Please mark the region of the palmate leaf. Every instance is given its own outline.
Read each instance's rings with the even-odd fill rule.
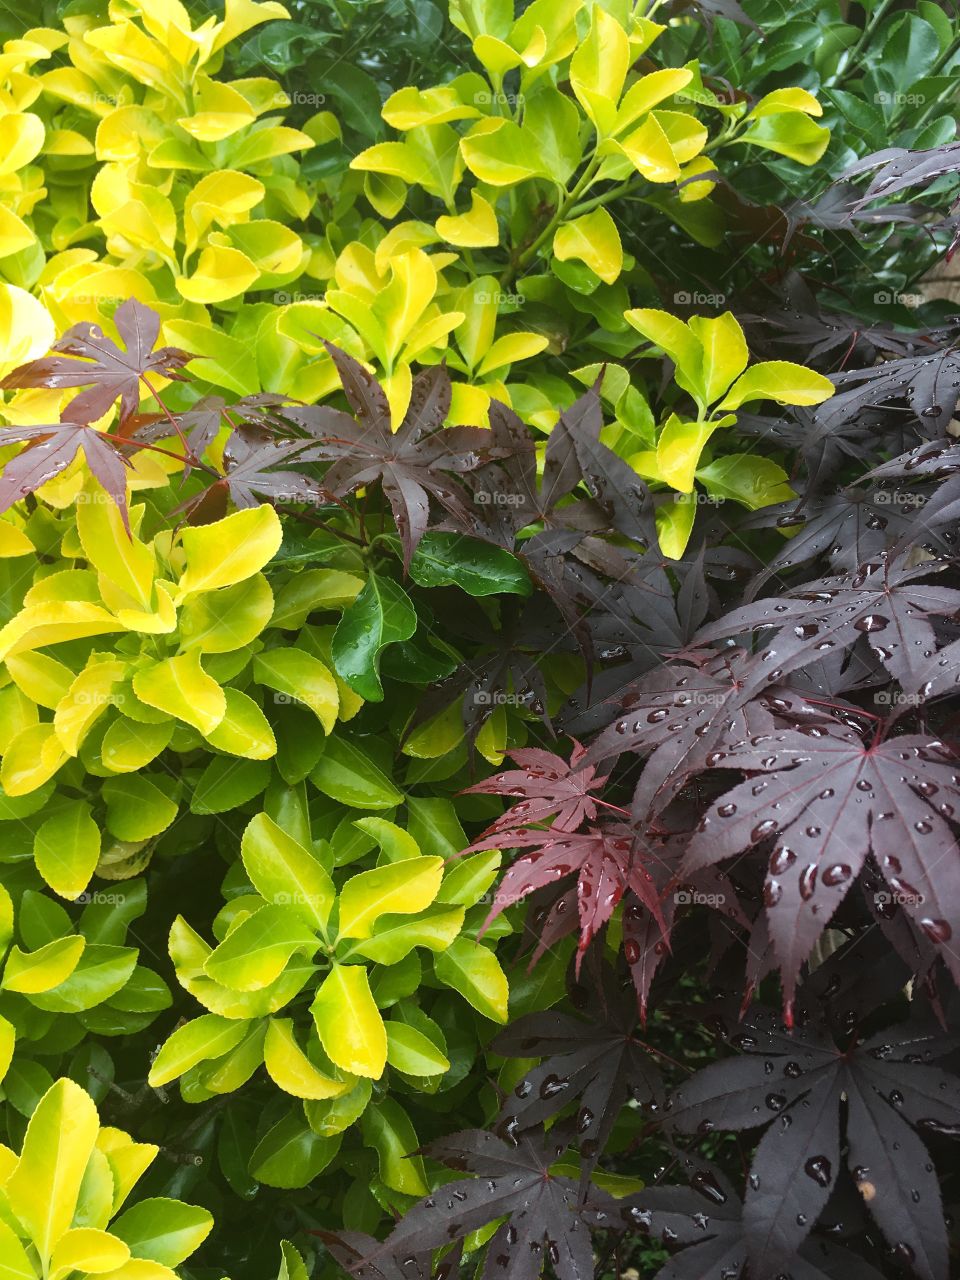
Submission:
[[[509,1134],[543,1123],[573,1103],[577,1104],[575,1123],[582,1157],[588,1164],[599,1157],[624,1104],[629,1101],[645,1102],[662,1097],[662,1080],[647,1051],[634,1035],[638,1025],[635,999],[613,986],[613,973],[607,972],[603,986],[611,1006],[589,1021],[556,1011],[536,1012],[521,1018],[495,1038],[493,1051],[504,1056],[542,1059],[538,1066],[528,1071],[503,1102],[497,1122],[498,1131]]]
[[[620,1203],[620,1214],[628,1233],[660,1241],[679,1250],[650,1280],[746,1280],[747,1240],[742,1203],[719,1173],[706,1166],[693,1175],[693,1187],[652,1186]],[[789,1280],[882,1280],[881,1273],[850,1251],[834,1243],[811,1237],[789,1258]]]
[[[503,876],[483,928],[487,928],[504,910],[540,888],[556,885],[575,874],[579,927],[577,969],[594,935],[609,919],[626,892],[631,891],[640,906],[652,915],[665,938],[667,933],[656,884],[647,865],[651,855],[641,839],[624,823],[590,827],[586,832],[570,833],[563,830],[513,827],[481,838],[462,853],[471,853],[493,848],[536,846],[515,860]]]
[[[593,1273],[593,1257],[590,1233],[584,1218],[585,1206],[575,1181],[550,1171],[570,1145],[570,1125],[558,1124],[548,1133],[531,1131],[510,1143],[483,1131],[466,1131],[427,1145],[425,1153],[457,1170],[468,1171],[476,1176],[447,1183],[408,1210],[383,1245],[365,1259],[367,1266],[386,1253],[400,1260],[445,1247],[487,1224],[505,1218],[489,1242],[483,1274],[485,1279],[536,1280],[546,1263],[558,1280],[589,1280]],[[611,1211],[613,1199],[593,1187],[590,1193],[591,1210]]]
[[[956,1040],[933,1027],[909,1023],[887,1029],[858,1044],[841,1048],[821,1023],[788,1032],[772,1012],[755,1005],[744,1018],[732,1042],[742,1055],[713,1063],[684,1083],[667,1103],[669,1123],[679,1133],[705,1134],[715,1129],[747,1130],[767,1127],[752,1162],[743,1216],[752,1275],[773,1276],[790,1264],[825,1207],[844,1160],[865,1204],[896,1256],[924,1280],[947,1280],[947,1241],[936,1175],[916,1128],[936,1133],[954,1131],[960,1118],[960,1079],[934,1064],[956,1048]]]
[[[89,423],[102,417],[119,397],[121,425],[136,412],[142,393],[151,394],[153,389],[148,377],[167,379],[183,378],[178,371],[193,358],[190,353],[171,347],[155,348],[160,328],[160,315],[131,298],[116,310],[114,324],[124,346],[120,347],[94,324],[84,322],[71,328],[51,349],[59,354],[31,361],[10,373],[0,384],[6,390],[41,387],[57,389],[88,387],[70,402],[65,411],[71,421]]]
[[[468,493],[460,478],[496,454],[491,431],[478,427],[443,427],[451,404],[451,383],[443,365],[427,369],[415,377],[407,416],[394,434],[391,430],[389,406],[380,384],[360,363],[330,342],[325,344],[339,371],[346,396],[356,417],[324,405],[287,410],[285,415],[313,437],[313,446],[302,453],[303,460],[330,462],[323,480],[324,489],[338,497],[378,481],[391,507],[402,545],[405,571],[429,524],[431,496],[465,528],[469,522]]]
[[[120,510],[125,525],[129,530],[126,497],[127,470],[129,463],[121,451],[119,440],[92,427],[85,421],[62,421],[56,424],[0,428],[0,446],[27,441],[28,447],[5,463],[0,479],[0,511],[4,511],[64,471],[81,449],[90,469]]]
[[[596,818],[598,801],[592,794],[606,783],[607,775],[598,776],[596,766],[579,767],[585,750],[576,741],[569,761],[540,748],[517,749],[508,754],[521,768],[502,772],[466,789],[468,793],[521,797],[519,801],[486,829],[485,837],[518,827],[553,820],[553,830],[575,831],[582,822]]]
[[[948,566],[925,563],[911,568],[903,560],[893,563],[868,564],[852,576],[836,576],[808,582],[779,597],[760,599],[733,611],[702,629],[694,643],[712,643],[748,632],[762,631],[765,647],[763,655],[786,676],[827,651],[851,647],[862,639],[892,676],[905,683],[911,680],[936,649],[936,635],[930,617],[955,613],[960,606],[960,591],[917,580],[945,570]]]
[[[955,940],[960,938],[960,872],[953,818],[960,810],[960,762],[948,747],[926,735],[902,735],[882,741],[866,741],[851,727],[836,724],[781,731],[740,742],[713,754],[711,767],[744,771],[749,779],[721,795],[708,809],[690,843],[684,869],[699,870],[768,841],[772,846],[764,893],[770,933],[781,966],[787,1006],[791,1006],[798,970],[856,879],[870,851],[890,888],[939,952],[955,978],[960,978],[960,957]]]

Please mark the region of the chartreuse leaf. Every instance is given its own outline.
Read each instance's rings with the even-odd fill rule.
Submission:
[[[128,534],[116,505],[91,479],[76,506],[77,531],[85,557],[123,596],[130,607],[149,612],[152,605],[156,564],[155,552],[133,534]]]
[[[434,901],[440,886],[444,861],[438,857],[417,857],[402,860],[358,874],[347,881],[341,890],[339,902],[339,938],[370,938],[376,919],[385,914],[412,914],[423,910]]]
[[[119,839],[132,842],[151,839],[167,828],[177,815],[178,805],[144,774],[131,775],[107,779],[103,784],[102,795],[106,805],[106,825],[109,831]]]
[[[16,1032],[12,1023],[0,1015],[0,1081],[1,1083],[11,1063],[16,1043]]]
[[[656,519],[658,538],[662,553],[672,559],[680,559],[686,547],[692,530],[696,512],[696,502],[693,494],[675,493],[672,500],[657,508]]]
[[[329,1137],[341,1133],[358,1120],[371,1100],[373,1087],[370,1079],[360,1078],[352,1089],[338,1098],[314,1101],[308,1100],[304,1102],[304,1112],[312,1129],[322,1137]]]
[[[45,1271],[57,1242],[69,1231],[76,1208],[86,1167],[96,1142],[99,1126],[96,1107],[89,1095],[70,1079],[59,1079],[42,1097],[28,1123],[19,1160],[4,1186],[7,1204],[26,1231],[36,1249]]]
[[[327,733],[331,733],[336,722],[339,705],[339,695],[333,675],[321,661],[310,654],[292,649],[273,649],[257,655],[254,660],[254,679],[260,684],[272,689],[279,695],[276,701],[302,703],[314,713]]]
[[[0,1219],[0,1280],[36,1280],[36,1270],[27,1255],[22,1244],[13,1230],[6,1222]]]
[[[409,639],[417,628],[417,615],[405,591],[390,579],[371,571],[365,585],[351,605],[344,611],[333,638],[332,657],[337,673],[355,692],[368,701],[382,701],[383,690],[379,674],[380,654],[388,645]]]
[[[73,900],[87,887],[99,860],[101,844],[100,829],[92,819],[90,807],[85,801],[71,801],[42,824],[34,838],[34,858],[37,869],[50,887],[63,897]]]
[[[363,966],[334,964],[315,996],[311,1009],[323,1049],[335,1065],[354,1075],[379,1080],[386,1065],[387,1042],[384,1024],[371,992],[367,972]]]
[[[572,56],[570,64],[570,85],[581,105],[601,135],[612,130],[617,114],[617,106],[632,59],[628,37],[620,22],[598,4],[593,10],[591,26],[586,39],[581,42]]]
[[[789,484],[789,478],[785,470],[772,460],[749,454],[728,454],[697,470],[697,477],[711,495],[739,502],[752,510],[783,501],[788,501],[796,496]]]
[[[457,904],[469,907],[479,902],[496,879],[502,860],[502,854],[497,850],[488,850],[459,859],[446,871],[438,893],[438,902]]]
[[[437,232],[443,240],[458,247],[478,248],[496,246],[499,242],[499,227],[494,207],[475,190],[471,194],[471,208],[467,213],[453,216],[443,215],[437,219],[435,226]],[[32,543],[25,550],[32,551]]]
[[[309,925],[324,934],[335,897],[335,888],[329,875],[314,855],[286,832],[264,812],[252,819],[245,830],[241,842],[241,857],[251,883],[268,903],[289,906]]]
[[[211,592],[202,592],[187,598],[179,609],[179,633],[183,649],[197,648],[204,653],[224,653],[239,650],[258,637],[271,619],[274,606],[273,594],[265,575],[257,574],[243,582]]]
[[[143,1200],[127,1210],[111,1224],[111,1231],[128,1245],[131,1252],[136,1258],[147,1259],[169,1267],[175,1267],[196,1250],[212,1229],[214,1219],[208,1211],[198,1206],[185,1204],[176,1200],[158,1197]]]
[[[309,1280],[309,1273],[299,1251],[289,1241],[283,1240],[281,1244],[282,1257],[280,1270],[278,1274],[277,1280]]]
[[[272,1018],[269,1022],[264,1043],[264,1062],[268,1073],[277,1085],[286,1092],[296,1097],[313,1100],[324,1100],[339,1097],[349,1092],[356,1085],[356,1078],[348,1075],[342,1080],[334,1079],[320,1071],[310,1060],[295,1040],[293,1019]]]
[[[506,1022],[509,991],[507,979],[494,953],[488,948],[467,938],[459,937],[444,951],[434,956],[434,973],[440,981],[458,992],[479,1012],[500,1023]]]
[[[692,493],[694,486],[694,478],[702,452],[710,438],[723,422],[684,422],[672,416],[661,432],[656,451],[656,458],[659,474],[663,481],[682,493]]]
[[[719,409],[736,409],[746,402],[768,398],[782,404],[799,405],[819,404],[833,395],[835,390],[833,383],[825,376],[795,363],[784,361],[769,361],[752,366],[736,381],[719,405]]]
[[[290,906],[266,904],[240,922],[214,950],[204,965],[205,972],[213,979],[234,990],[255,991],[266,987],[277,979],[294,953],[302,949],[309,954],[317,949],[318,940],[301,915]]]
[[[678,385],[692,394],[703,409],[707,408],[703,374],[703,345],[685,322],[663,311],[646,308],[625,311],[625,317],[630,324],[671,359],[676,367],[675,377]]]
[[[417,843],[409,833],[393,823],[381,818],[369,817],[354,821],[353,826],[373,839],[380,848],[379,863],[388,863],[420,857],[421,851]]]
[[[246,694],[232,688],[225,688],[224,693],[226,702],[224,715],[215,729],[206,735],[210,744],[220,751],[249,760],[264,760],[272,758],[276,754],[277,744],[273,731],[261,708]]]
[[[178,1028],[166,1040],[153,1062],[148,1079],[151,1087],[159,1087],[180,1076],[198,1063],[223,1056],[238,1045],[244,1037],[249,1024],[247,1020],[233,1020],[206,1013]]]
[[[260,571],[278,551],[282,541],[282,530],[279,518],[272,507],[266,504],[259,507],[238,511],[213,524],[184,528],[181,539],[186,561],[186,569],[179,582],[178,602],[196,592],[213,590],[242,582]]]
[[[749,354],[742,328],[732,313],[726,312],[715,318],[695,316],[688,321],[690,330],[699,341],[703,351],[703,377],[706,403],[711,405],[722,396],[747,366]]]
[[[412,1154],[421,1145],[408,1115],[393,1097],[381,1098],[376,1105],[365,1110],[361,1119],[361,1126],[365,1142],[378,1152],[380,1177],[387,1186],[404,1194],[415,1196],[425,1195],[428,1189],[421,1157]]]

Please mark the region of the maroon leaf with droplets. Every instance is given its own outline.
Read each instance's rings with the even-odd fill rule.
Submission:
[[[364,1259],[364,1265],[381,1269],[384,1254],[400,1260],[443,1248],[498,1219],[504,1219],[487,1246],[484,1280],[536,1280],[546,1263],[558,1280],[590,1280],[594,1272],[590,1232],[584,1220],[584,1205],[576,1181],[551,1173],[551,1167],[565,1154],[571,1137],[567,1126],[559,1124],[548,1133],[529,1132],[510,1143],[483,1131],[466,1131],[426,1146],[425,1153],[457,1170],[468,1171],[476,1176],[446,1183],[407,1211],[386,1241]],[[614,1200],[593,1187],[590,1192],[590,1210],[610,1213]]]
[[[856,879],[868,853],[872,851],[891,891],[932,941],[955,977],[960,977],[960,958],[953,939],[960,938],[960,868],[952,819],[960,810],[960,763],[945,746],[919,734],[866,743],[854,730],[837,725],[829,729],[812,726],[803,732],[784,731],[743,742],[717,754],[716,767],[745,771],[750,778],[715,800],[691,841],[684,867],[692,872],[769,841],[772,847],[764,894],[770,933],[782,970],[786,1000],[791,1003],[798,971]]]
[[[914,1023],[890,1028],[860,1044],[841,1049],[820,1023],[788,1032],[771,1012],[754,1006],[731,1041],[741,1056],[715,1062],[684,1083],[668,1102],[669,1123],[677,1132],[706,1134],[716,1129],[747,1130],[766,1127],[752,1162],[744,1208],[744,1222],[751,1265],[758,1275],[773,1275],[790,1264],[825,1207],[844,1159],[867,1207],[889,1243],[923,1280],[947,1280],[947,1241],[936,1175],[915,1128],[935,1133],[960,1132],[960,1079],[932,1063],[955,1050],[955,1039]]]
[[[553,830],[575,831],[584,821],[591,821],[596,817],[598,801],[593,794],[607,782],[606,775],[598,776],[595,766],[580,767],[584,749],[576,741],[569,761],[540,748],[528,748],[511,751],[509,755],[521,768],[505,771],[466,789],[467,793],[524,797],[486,829],[484,835],[489,836],[523,825],[545,822],[554,818]]]
[[[80,421],[64,421],[58,424],[0,428],[0,446],[27,441],[27,447],[5,463],[0,478],[0,511],[4,511],[64,471],[81,449],[91,471],[119,508],[125,525],[129,529],[126,499],[126,472],[129,464],[120,449],[118,440]]]

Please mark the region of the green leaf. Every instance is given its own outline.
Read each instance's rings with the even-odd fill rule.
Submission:
[[[278,978],[293,955],[302,949],[311,955],[319,945],[315,934],[296,910],[288,906],[267,904],[242,921],[214,950],[204,965],[205,972],[217,982],[239,991],[256,991],[268,986]]]
[[[381,701],[384,695],[379,673],[380,654],[387,645],[410,639],[417,627],[416,613],[405,591],[390,579],[370,571],[365,585],[351,605],[345,610],[333,636],[332,657],[336,671],[353,690],[368,701]]]
[[[507,593],[525,596],[531,593],[532,587],[525,569],[517,558],[501,548],[453,533],[441,532],[427,532],[419,544],[410,564],[410,575],[420,586],[433,587],[453,585],[476,597]]]
[[[339,695],[334,677],[322,662],[312,655],[293,649],[275,649],[255,656],[253,669],[255,682],[277,691],[279,702],[301,703],[309,708],[320,721],[326,733],[331,733],[335,724],[339,705]]]
[[[200,1062],[221,1057],[237,1046],[244,1037],[249,1025],[249,1020],[231,1020],[211,1014],[204,1014],[175,1030],[164,1043],[152,1064],[148,1078],[151,1087],[157,1088],[180,1076]]]
[[[107,1000],[121,990],[134,972],[138,955],[136,948],[98,944],[88,944],[75,967],[68,977],[58,985],[32,997],[32,1002],[39,1008],[58,1013],[79,1013],[92,1009]]]
[[[818,404],[831,397],[835,391],[833,383],[822,374],[794,363],[785,361],[771,361],[757,364],[749,368],[734,384],[719,406],[720,409],[736,409],[746,402],[767,399],[790,405],[809,405]]]
[[[410,796],[407,801],[407,828],[424,853],[448,859],[459,853],[470,843],[458,819],[455,807],[450,800],[440,797],[422,797]]]
[[[270,781],[271,767],[267,762],[258,760],[238,759],[228,756],[214,756],[196,782],[190,805],[191,813],[206,815],[227,812],[241,807],[262,793]]]
[[[334,1099],[319,1101],[305,1101],[304,1112],[312,1129],[322,1137],[329,1137],[342,1132],[356,1122],[366,1109],[372,1097],[373,1087],[369,1079],[361,1078],[350,1092]]]
[[[289,906],[311,926],[323,933],[326,928],[335,897],[335,889],[330,876],[313,854],[290,836],[264,812],[252,819],[245,830],[241,842],[241,856],[245,870],[257,892],[269,903]]]
[[[823,155],[829,143],[830,131],[799,111],[773,115],[769,115],[753,120],[748,129],[739,137],[733,140],[733,144],[751,144],[783,155],[805,165],[815,164]]]
[[[341,890],[339,905],[339,938],[369,938],[379,917],[387,913],[412,914],[423,910],[432,903],[440,887],[444,861],[438,857],[418,857],[403,860],[360,873],[348,880]]]
[[[311,1010],[323,1048],[335,1065],[354,1075],[376,1079],[382,1075],[386,1064],[387,1039],[383,1020],[373,999],[366,970],[363,966],[334,964],[318,991],[312,1005]]]
[[[569,72],[571,88],[600,133],[610,132],[617,114],[617,106],[632,59],[627,33],[616,19],[599,5],[594,5],[589,35],[579,45],[571,59]]]
[[[678,493],[673,495],[673,501],[665,503],[657,508],[656,517],[657,530],[661,551],[671,559],[681,559],[692,531],[696,510],[696,500],[692,494]]]
[[[99,1133],[99,1120],[96,1107],[89,1095],[71,1080],[64,1078],[57,1081],[42,1097],[29,1121],[19,1159],[4,1187],[6,1202],[28,1234],[45,1269],[57,1242],[71,1226],[85,1171]]]
[[[274,1018],[269,1022],[264,1043],[264,1063],[268,1073],[277,1085],[286,1092],[303,1099],[322,1100],[339,1097],[351,1090],[356,1082],[355,1077],[349,1076],[343,1080],[334,1079],[320,1071],[310,1060],[296,1041],[293,1020]]]
[[[612,285],[618,278],[623,268],[623,251],[619,233],[615,222],[606,209],[599,208],[559,226],[553,240],[553,253],[559,261],[580,260],[605,282]]]
[[[100,830],[92,818],[90,806],[83,801],[72,801],[42,824],[34,840],[34,857],[38,870],[48,885],[63,897],[74,900],[87,886],[100,859]]]
[[[425,1034],[404,1023],[391,1021],[386,1023],[387,1039],[387,1060],[390,1065],[407,1074],[421,1077],[445,1073],[450,1067],[450,1061]]]
[[[357,740],[337,735],[327,741],[323,754],[309,776],[314,786],[332,799],[350,807],[374,810],[393,808],[403,802],[403,795],[360,747]]]
[[[111,1225],[111,1231],[128,1245],[134,1257],[151,1260],[169,1267],[175,1267],[194,1252],[208,1235],[213,1225],[213,1217],[206,1209],[171,1199],[158,1197],[143,1200],[120,1215]]]
[[[361,1122],[364,1141],[378,1152],[380,1177],[387,1186],[406,1195],[424,1196],[429,1191],[421,1158],[411,1154],[416,1151],[420,1144],[410,1119],[398,1102],[391,1097],[384,1097],[374,1106],[365,1110]]]
[[[109,831],[120,840],[135,842],[150,839],[166,829],[177,815],[178,805],[144,775],[133,775],[105,780],[101,793],[107,805],[106,824]]]
[[[250,1159],[250,1172],[259,1181],[269,1186],[287,1189],[303,1188],[328,1166],[337,1154],[340,1144],[340,1137],[320,1137],[296,1110],[291,1112],[268,1131],[257,1145]]]
[[[36,1272],[21,1243],[12,1229],[0,1218],[0,1280],[37,1280]]]
[[[488,948],[467,938],[459,937],[445,950],[434,957],[434,973],[440,981],[458,992],[475,1008],[485,1016],[501,1023],[506,1023],[509,991],[507,979],[494,953]]]
[[[459,859],[446,871],[438,895],[439,902],[459,904],[469,908],[481,900],[496,879],[502,860],[502,854],[497,850],[487,850]]]
[[[670,358],[676,366],[675,378],[679,386],[690,392],[702,407],[707,407],[703,377],[703,349],[701,343],[686,323],[666,312],[654,309],[642,308],[625,311],[625,317],[632,326]]]

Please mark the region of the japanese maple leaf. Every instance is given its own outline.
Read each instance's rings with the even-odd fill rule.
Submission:
[[[0,385],[4,389],[43,387],[56,389],[88,387],[70,402],[65,411],[71,421],[89,423],[102,417],[120,397],[120,424],[136,413],[142,393],[152,394],[155,389],[148,379],[148,375],[166,379],[182,378],[178,371],[193,358],[189,353],[173,347],[155,348],[160,328],[160,315],[131,298],[116,310],[113,320],[124,348],[105,335],[97,325],[86,322],[73,326],[51,349],[58,354],[31,361],[6,376]]]
[[[390,408],[385,393],[374,377],[357,361],[329,342],[325,344],[342,378],[344,391],[356,417],[322,405],[287,411],[287,416],[314,436],[315,444],[302,458],[331,462],[322,485],[338,497],[378,481],[390,504],[402,545],[405,570],[428,525],[431,496],[464,524],[469,521],[469,493],[458,478],[480,466],[493,449],[493,437],[487,428],[443,425],[451,404],[451,385],[443,365],[425,369],[414,381],[409,409],[397,432],[391,432]]]
[[[583,833],[571,833],[551,828],[534,829],[515,828],[484,837],[462,852],[467,853],[494,848],[537,846],[515,860],[503,875],[484,925],[484,930],[503,911],[539,888],[553,885],[575,874],[580,932],[577,955],[578,972],[583,955],[597,931],[607,922],[626,891],[631,890],[643,907],[653,915],[665,938],[666,931],[656,885],[646,864],[649,856],[632,830],[623,824],[612,824],[604,827],[592,827]]]
[[[954,976],[960,980],[960,958],[953,938],[960,938],[960,858],[951,819],[960,809],[960,764],[945,746],[924,735],[905,735],[867,744],[851,729],[838,725],[772,733],[715,753],[714,766],[742,770],[750,777],[714,801],[691,841],[683,869],[693,871],[718,862],[768,840],[773,844],[764,893],[771,937],[781,965],[787,1006],[791,1004],[798,970],[854,882],[869,851],[873,853],[890,889],[935,945]]]
[[[597,805],[605,803],[592,793],[603,787],[608,775],[598,776],[596,766],[579,767],[585,750],[575,741],[569,761],[541,748],[516,749],[508,754],[521,768],[500,773],[466,789],[467,793],[488,794],[523,798],[486,829],[485,837],[512,830],[518,826],[544,822],[554,818],[552,829],[574,831],[585,821],[592,821],[597,815]]]
[[[314,478],[301,472],[286,469],[287,464],[296,460],[305,448],[305,442],[298,440],[274,440],[262,429],[244,426],[232,433],[223,454],[225,473],[223,481],[237,507],[255,506],[265,499],[275,503],[283,502],[315,505],[331,502],[327,487]]]
[[[690,661],[667,662],[648,673],[621,694],[615,715],[587,748],[585,763],[595,763],[613,759],[627,751],[649,756],[634,799],[634,814],[645,817],[657,801],[661,806],[705,760],[721,740],[765,732],[774,722],[762,704],[752,698],[775,677],[776,669],[741,651],[728,654],[698,654]]]
[[[90,469],[119,508],[125,526],[129,529],[126,499],[126,468],[130,465],[120,450],[120,441],[94,428],[88,422],[70,420],[55,424],[5,427],[0,429],[0,446],[26,441],[27,447],[6,462],[0,475],[0,511],[4,511],[64,471],[81,449]]]
[[[551,1010],[526,1014],[497,1036],[492,1047],[495,1053],[510,1057],[542,1059],[539,1065],[529,1070],[503,1102],[497,1124],[501,1132],[516,1132],[542,1123],[575,1101],[578,1105],[575,1122],[582,1157],[588,1164],[600,1156],[624,1104],[632,1099],[642,1103],[661,1096],[662,1081],[647,1051],[635,1036],[638,1021],[635,1000],[616,990],[609,1008],[589,1021]]]
[[[429,1252],[416,1255],[407,1255],[402,1259],[380,1250],[380,1242],[365,1233],[354,1231],[333,1232],[325,1230],[315,1230],[308,1233],[319,1237],[343,1270],[361,1280],[430,1280],[433,1274],[432,1259]],[[459,1263],[460,1249],[450,1254],[450,1265],[438,1268],[436,1280],[446,1280],[455,1273],[454,1263]],[[374,1254],[377,1259],[368,1261]]]
[[[960,1079],[932,1063],[955,1049],[957,1040],[932,1028],[910,1023],[884,1030],[864,1042],[841,1049],[821,1024],[787,1033],[773,1012],[754,1006],[733,1041],[742,1056],[713,1063],[682,1084],[667,1105],[670,1125],[680,1133],[704,1133],[717,1129],[748,1130],[767,1126],[752,1161],[744,1207],[744,1223],[752,1277],[773,1277],[790,1265],[827,1203],[844,1159],[867,1207],[895,1254],[925,1280],[948,1280],[947,1240],[937,1177],[925,1146],[914,1129],[955,1133],[960,1122]]]
[[[936,648],[936,635],[929,618],[955,613],[960,607],[960,591],[916,580],[947,567],[925,564],[910,567],[901,561],[892,564],[866,565],[857,574],[826,577],[794,588],[786,596],[761,599],[726,614],[721,620],[702,629],[694,643],[711,643],[749,631],[763,631],[769,661],[773,661],[783,676],[804,666],[821,654],[837,647],[850,648],[863,637],[877,658],[901,683],[909,680]]]
[[[465,1131],[426,1146],[425,1153],[457,1170],[468,1171],[475,1176],[447,1183],[409,1209],[371,1261],[384,1251],[399,1259],[441,1248],[492,1222],[505,1218],[489,1242],[483,1273],[484,1280],[537,1280],[547,1262],[558,1280],[590,1280],[594,1272],[590,1233],[583,1219],[584,1208],[576,1181],[550,1172],[553,1165],[565,1154],[571,1136],[568,1127],[560,1123],[547,1134],[534,1131],[522,1135],[512,1144],[483,1131]],[[609,1212],[615,1204],[610,1196],[591,1188],[591,1208]]]
[[[651,1279],[660,1280],[746,1280],[747,1246],[742,1202],[718,1172],[701,1171],[693,1177],[693,1187],[653,1186],[620,1202],[620,1214],[628,1232],[659,1241],[678,1252]],[[789,1259],[789,1280],[883,1280],[880,1272],[844,1247],[816,1238],[809,1238]],[[774,1273],[750,1271],[749,1275],[759,1280]]]

